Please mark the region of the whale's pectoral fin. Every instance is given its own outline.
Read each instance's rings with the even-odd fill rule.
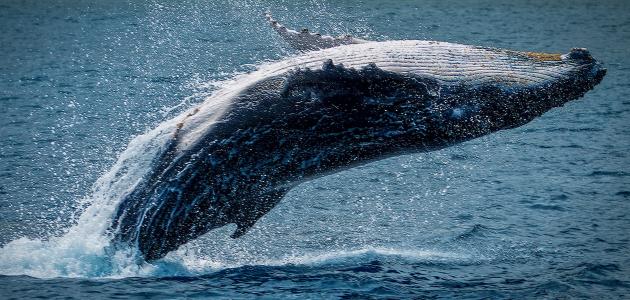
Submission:
[[[233,238],[239,238],[248,232],[250,228],[254,226],[257,220],[270,211],[282,198],[286,194],[287,190],[282,189],[280,190],[275,190],[262,195],[260,195],[253,199],[238,207],[237,218],[235,221],[237,228],[234,233],[229,237]]]
[[[343,45],[364,43],[369,41],[356,38],[349,35],[345,35],[337,37],[334,37],[317,33],[311,33],[307,28],[299,32],[285,27],[272,18],[271,14],[268,11],[265,15],[270,25],[280,36],[296,50],[305,51],[324,49]]]

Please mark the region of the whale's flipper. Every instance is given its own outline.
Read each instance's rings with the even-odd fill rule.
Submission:
[[[248,202],[248,204],[243,206],[238,207],[237,217],[236,222],[237,228],[234,233],[229,237],[233,238],[238,238],[247,233],[251,227],[253,227],[257,220],[270,211],[281,200],[288,190],[284,189],[277,189],[257,197],[255,201]]]
[[[265,15],[268,21],[274,30],[279,33],[282,38],[297,50],[304,51],[317,50],[335,47],[337,46],[351,44],[358,44],[368,42],[368,41],[356,38],[349,35],[334,37],[317,33],[311,33],[308,29],[304,29],[300,32],[286,28],[275,20],[268,11]]]

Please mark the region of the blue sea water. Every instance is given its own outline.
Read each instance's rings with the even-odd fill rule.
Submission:
[[[288,299],[321,298],[498,298],[630,298],[630,16],[630,1],[450,1],[251,1],[4,1],[0,4],[0,299],[46,298],[284,298]],[[585,47],[609,69],[602,83],[583,98],[553,110],[521,128],[500,132],[440,151],[391,158],[308,182],[293,190],[242,239],[228,238],[234,227],[217,229],[153,264],[141,263],[103,253],[102,225],[108,221],[94,211],[107,208],[121,191],[117,184],[134,181],[150,156],[150,140],[144,133],[200,102],[235,74],[251,71],[258,64],[296,54],[267,26],[262,15],[267,9],[286,25],[337,35],[347,33],[370,40],[426,39],[522,50],[565,53],[573,47]]]

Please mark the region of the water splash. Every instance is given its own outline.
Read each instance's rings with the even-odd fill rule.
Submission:
[[[86,208],[78,218],[75,225],[69,228],[64,235],[57,237],[52,237],[46,240],[22,238],[13,241],[4,246],[0,251],[0,268],[3,274],[10,275],[23,274],[36,277],[57,277],[61,276],[78,277],[84,276],[88,277],[99,276],[113,272],[124,273],[127,268],[133,265],[131,261],[115,261],[122,256],[116,253],[112,258],[105,251],[110,239],[106,232],[113,213],[118,202],[126,192],[133,188],[150,168],[153,160],[164,148],[174,127],[173,122],[166,122],[154,130],[133,139],[126,150],[120,155],[116,164],[94,184],[92,196],[82,200],[80,205]],[[110,269],[114,264],[119,270]]]

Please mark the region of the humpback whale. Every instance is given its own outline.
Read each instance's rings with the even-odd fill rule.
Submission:
[[[607,71],[585,49],[575,48],[564,54],[549,54],[490,48],[435,41],[411,40],[374,42],[347,37],[335,38],[312,33],[287,29],[267,15],[272,27],[291,45],[302,51],[297,55],[259,66],[257,70],[240,76],[223,86],[198,107],[184,113],[163,152],[155,159],[152,169],[124,196],[112,218],[110,229],[113,245],[135,246],[144,260],[151,261],[161,258],[181,245],[213,229],[229,224],[237,224],[233,239],[242,236],[264,215],[274,207],[290,189],[302,182],[369,162],[407,153],[437,150],[497,131],[522,126],[551,109],[582,96],[601,81]]]

